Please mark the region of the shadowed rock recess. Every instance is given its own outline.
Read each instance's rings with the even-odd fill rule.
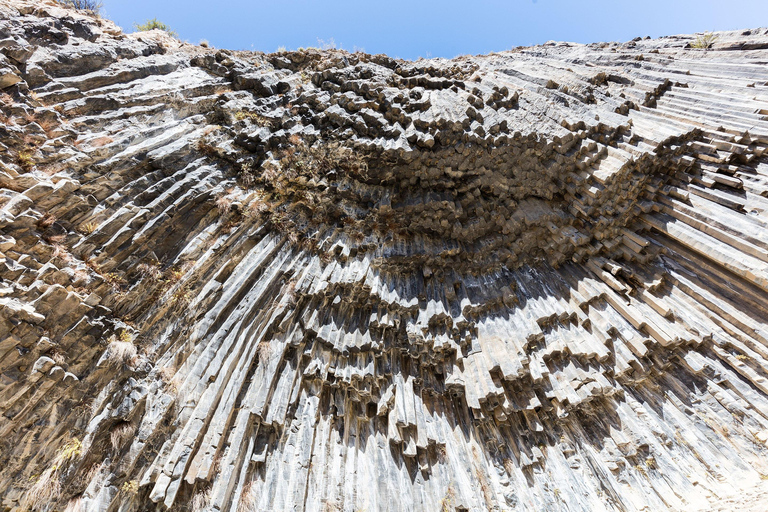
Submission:
[[[185,45],[158,31],[124,35],[114,24],[46,1],[0,0],[0,461],[0,510],[137,511],[572,511],[763,510],[768,491],[768,29],[725,32],[713,39],[693,35],[585,45],[553,43],[483,56],[409,61],[337,50],[257,54]]]

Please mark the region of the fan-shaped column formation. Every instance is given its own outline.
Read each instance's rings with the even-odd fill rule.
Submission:
[[[310,50],[266,55],[196,47],[154,32],[125,35],[112,24],[45,1],[0,1],[0,134],[0,496],[9,510],[532,510],[747,510],[765,497],[768,409],[766,310],[768,294],[768,109],[767,30],[719,33],[708,50],[695,35],[595,45],[551,44],[483,56],[410,62],[359,53]]]

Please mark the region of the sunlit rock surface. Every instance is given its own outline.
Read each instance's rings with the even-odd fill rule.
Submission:
[[[115,25],[44,1],[0,0],[0,508],[5,510],[428,511],[532,511],[761,510],[768,499],[768,92],[768,29],[585,45],[554,43],[484,56],[410,61],[335,50],[266,54],[218,50],[181,43],[158,31],[125,35]]]

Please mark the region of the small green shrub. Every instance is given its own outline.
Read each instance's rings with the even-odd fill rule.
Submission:
[[[250,120],[259,126],[271,126],[271,120],[264,116],[253,112],[249,112],[240,110],[235,113],[234,117],[236,121]]]
[[[103,3],[99,0],[57,0],[59,4],[82,11],[88,12],[92,14],[98,14],[103,6]]]
[[[179,35],[166,24],[154,18],[149,20],[142,24],[134,24],[135,30],[140,32],[143,31],[147,31],[156,29],[161,30],[167,32],[171,36],[177,38]]]
[[[17,159],[19,166],[26,172],[30,172],[34,167],[34,160],[31,153],[28,151],[22,151],[18,153]]]
[[[718,39],[720,37],[710,32],[706,32],[703,34],[698,36],[695,41],[690,44],[691,48],[704,49],[708,49],[712,47]]]
[[[132,496],[138,494],[139,486],[137,480],[131,480],[123,483],[123,484],[120,488],[120,492],[126,495]]]

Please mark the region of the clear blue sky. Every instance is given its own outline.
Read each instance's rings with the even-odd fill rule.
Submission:
[[[517,46],[543,43],[549,40],[581,42],[626,41],[638,36],[658,36],[684,33],[768,26],[768,0],[477,0],[473,1],[359,0],[103,0],[105,15],[130,32],[134,23],[157,17],[177,31],[181,39],[196,43],[204,38],[217,48],[272,52],[281,46],[291,49],[319,45],[318,40],[331,41],[347,50],[362,49],[369,53],[385,53],[391,56],[412,59],[420,57],[452,57],[462,54],[476,54],[504,50]]]

